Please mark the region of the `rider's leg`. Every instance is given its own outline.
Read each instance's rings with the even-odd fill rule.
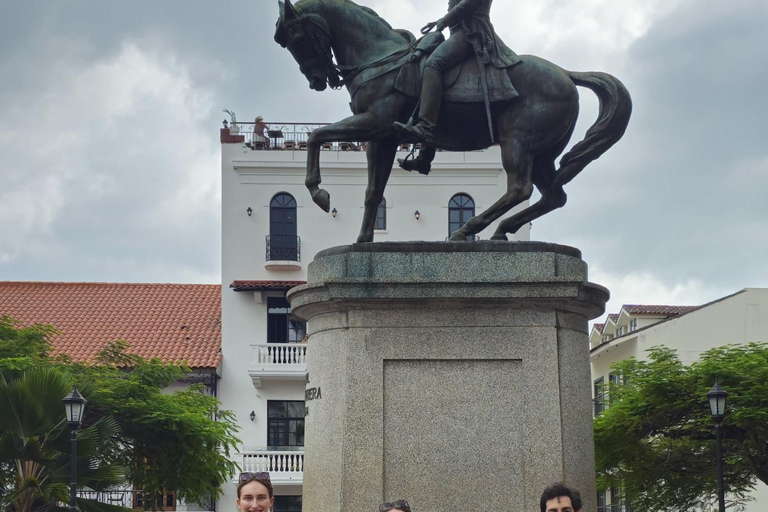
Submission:
[[[444,73],[460,63],[472,53],[473,49],[468,41],[464,30],[459,29],[452,34],[449,39],[442,43],[428,59],[425,64],[420,101],[420,113],[418,123],[413,126],[406,126],[401,123],[395,123],[396,127],[406,131],[420,140],[429,144],[433,143],[434,130],[439,115],[443,92],[442,85],[442,77]]]

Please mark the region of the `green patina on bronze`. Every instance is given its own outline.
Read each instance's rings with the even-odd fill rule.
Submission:
[[[392,169],[399,142],[422,138],[424,132],[407,123],[421,103],[420,126],[433,122],[424,152],[411,167],[426,174],[436,148],[460,152],[488,148],[495,140],[500,146],[503,166],[508,176],[508,190],[499,200],[451,235],[451,240],[466,240],[531,196],[534,186],[542,193],[539,201],[501,222],[491,239],[503,240],[529,222],[566,204],[564,185],[618,141],[628,125],[632,107],[630,95],[619,79],[602,72],[571,72],[533,55],[516,55],[497,37],[488,17],[492,0],[450,0],[448,13],[441,20],[427,25],[424,30],[451,28],[451,37],[445,42],[433,32],[418,41],[410,32],[394,29],[373,10],[348,0],[301,0],[294,5],[288,0],[281,5],[274,40],[290,51],[313,90],[345,86],[351,95],[352,116],[313,131],[308,140],[306,185],[315,203],[326,211],[330,211],[330,196],[320,185],[319,155],[323,142],[367,141],[368,177],[363,220],[357,242],[372,242],[376,212]],[[600,99],[599,116],[584,138],[561,158],[559,168],[554,164],[571,139],[579,109],[577,86],[589,87]],[[454,47],[462,57],[460,65],[432,73],[431,55],[449,55],[447,61],[453,65]],[[467,84],[477,84],[479,72],[486,87],[474,92]]]

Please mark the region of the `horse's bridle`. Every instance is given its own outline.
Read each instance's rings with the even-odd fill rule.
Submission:
[[[327,28],[309,16],[300,16],[297,18],[284,23],[285,30],[294,25],[301,25],[303,33],[307,34],[311,43],[314,54],[308,58],[300,61],[297,60],[300,70],[304,74],[318,65],[318,64],[326,70],[326,79],[329,86],[333,89],[339,89],[342,85],[342,81],[340,76],[341,72],[340,68],[334,63],[330,41],[331,41],[331,36]],[[326,47],[321,40],[321,35],[326,36],[328,43]]]
[[[410,52],[416,45],[418,41],[411,42],[383,57],[364,65],[352,66],[340,66],[334,62],[331,44],[331,36],[327,28],[310,16],[303,15],[284,23],[283,29],[287,32],[289,27],[300,24],[303,33],[308,34],[314,54],[306,59],[297,60],[301,72],[305,74],[319,63],[325,70],[327,83],[333,89],[338,89],[349,83],[360,74],[363,70],[396,60],[405,53]],[[321,41],[321,35],[325,36],[329,42],[326,47]]]

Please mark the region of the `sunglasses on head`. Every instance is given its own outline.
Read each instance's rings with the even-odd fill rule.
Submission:
[[[245,472],[240,474],[239,483],[246,482],[253,479],[259,480],[263,480],[268,482],[270,481],[270,477],[268,472]]]
[[[410,508],[406,500],[397,500],[393,502],[384,502],[379,505],[379,512],[386,512],[393,509],[397,509],[406,510],[410,511]]]

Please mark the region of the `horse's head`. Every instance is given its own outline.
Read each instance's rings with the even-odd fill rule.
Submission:
[[[280,7],[280,16],[276,24],[275,41],[283,47],[288,49],[298,64],[302,73],[308,79],[311,90],[324,91],[327,83],[336,88],[340,82],[338,71],[333,62],[330,31],[325,20],[316,14],[300,14],[288,0],[278,2]]]

